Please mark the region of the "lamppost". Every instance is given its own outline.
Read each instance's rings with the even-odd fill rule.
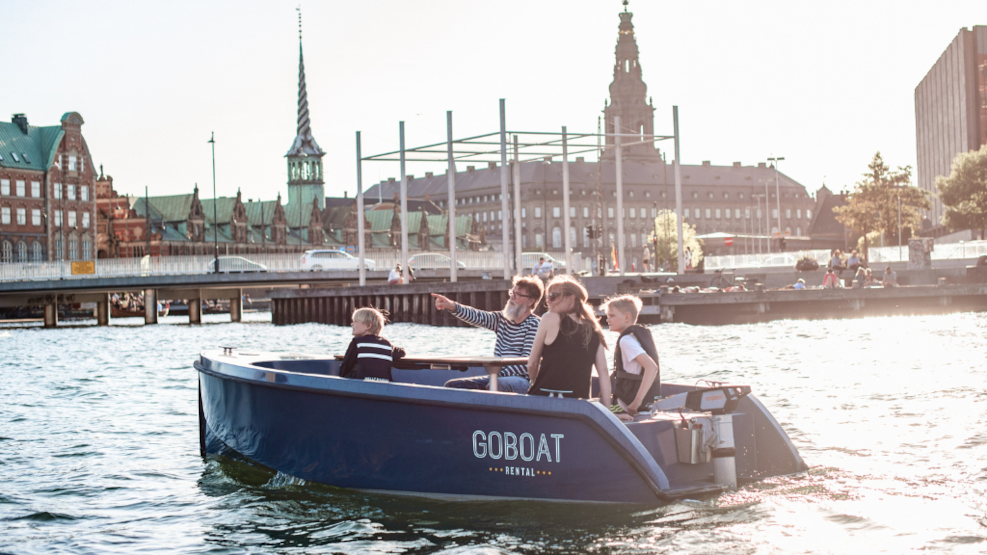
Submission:
[[[773,162],[775,170],[776,197],[777,217],[779,238],[782,234],[782,230],[780,204],[780,195],[778,162],[786,159],[783,157],[769,157],[767,160]]]
[[[899,242],[899,261],[901,261],[902,253],[902,239],[901,216],[901,207],[900,190],[897,195],[898,207],[898,236]]]
[[[757,228],[756,232],[758,236],[758,248],[763,254],[764,250],[764,247],[762,243],[763,235],[761,229],[761,219],[755,212],[754,216],[756,216],[757,222]],[[759,194],[752,194],[752,197],[756,199],[757,205],[757,212],[760,212],[761,208],[761,198],[765,196],[765,204],[767,204],[767,199],[765,195]]]
[[[211,131],[211,139],[207,142],[211,144],[212,154],[212,172],[213,182],[214,204],[214,272],[218,274],[220,270],[218,260],[218,227],[217,204],[216,188],[215,169],[215,148],[214,133]]]

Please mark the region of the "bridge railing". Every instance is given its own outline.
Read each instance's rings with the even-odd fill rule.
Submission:
[[[115,277],[207,274],[214,259],[214,255],[189,255],[182,256],[103,259],[93,260],[94,273],[73,274],[72,262],[65,261],[12,263],[0,263],[0,282],[25,281],[41,281],[67,279],[81,279]],[[252,254],[235,255],[264,266],[270,272],[284,272],[301,271],[301,253],[270,254],[250,253]],[[502,253],[494,251],[457,251],[457,260],[465,265],[466,269],[496,272],[503,268]],[[376,271],[386,271],[395,267],[401,260],[400,250],[368,252],[366,259],[374,261]],[[554,257],[561,260],[562,253],[548,253]]]

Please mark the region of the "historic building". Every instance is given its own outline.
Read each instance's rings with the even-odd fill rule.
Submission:
[[[623,147],[623,214],[616,214],[615,149],[605,149],[598,163],[579,158],[570,163],[570,229],[563,230],[562,163],[549,159],[521,164],[521,199],[522,247],[527,250],[558,250],[563,248],[563,233],[569,233],[574,251],[588,255],[595,249],[609,252],[611,243],[616,241],[616,217],[623,218],[628,262],[638,262],[658,210],[675,210],[673,165],[651,143]],[[814,219],[817,204],[802,185],[763,163],[745,166],[738,162],[723,166],[706,161],[699,165],[682,165],[683,219],[696,227],[699,234],[718,232],[752,235],[806,236]],[[620,116],[623,133],[654,135],[654,106],[648,98],[630,12],[619,13],[618,35],[609,100],[604,105],[605,129],[612,134],[616,116]],[[476,213],[478,225],[493,249],[501,249],[502,225],[508,225],[513,235],[512,214],[502,214],[500,171],[495,162],[482,169],[471,166],[456,174],[457,212]],[[408,196],[419,199],[429,196],[441,207],[447,204],[447,176],[429,174],[408,180]],[[370,187],[365,197],[389,197],[399,191],[400,182],[391,179]],[[744,253],[745,245],[739,241],[710,254]],[[592,226],[602,230],[602,243],[591,240],[588,231]],[[607,146],[612,146],[613,137],[607,137]]]
[[[948,176],[951,172],[952,161],[957,154],[978,149],[987,142],[987,26],[976,26],[971,29],[962,29],[915,89],[915,112],[917,155],[916,180],[918,186],[936,195],[935,180],[937,176]],[[938,197],[933,195],[933,207],[925,213],[933,226],[940,226],[945,209]]]
[[[30,126],[25,114],[15,114],[10,123],[0,122],[0,262],[38,262],[48,260],[89,260],[95,256],[96,205],[95,200],[95,174],[89,149],[81,132],[84,121],[77,112],[68,112],[62,116],[60,125],[43,127]]]

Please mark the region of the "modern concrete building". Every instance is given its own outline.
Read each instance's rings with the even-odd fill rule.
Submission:
[[[936,193],[935,177],[950,175],[952,159],[959,153],[978,149],[987,142],[987,26],[976,26],[971,29],[962,29],[915,89],[915,107],[917,158],[916,178],[918,186],[932,193]],[[933,198],[933,208],[926,213],[933,227],[940,227],[944,209],[938,198]]]

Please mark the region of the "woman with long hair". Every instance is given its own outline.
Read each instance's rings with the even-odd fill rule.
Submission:
[[[589,398],[591,394],[591,371],[595,365],[600,387],[600,402],[609,407],[611,396],[611,389],[605,354],[606,340],[592,307],[587,303],[588,295],[586,289],[569,275],[559,275],[551,280],[546,289],[546,300],[550,311],[542,316],[528,361],[528,369],[531,385],[528,394],[572,398]]]

